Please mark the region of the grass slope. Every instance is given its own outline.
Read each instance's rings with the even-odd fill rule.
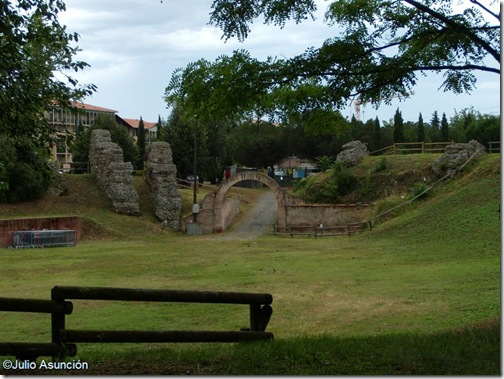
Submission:
[[[118,215],[93,205],[76,210],[116,237],[108,240],[87,240],[72,248],[14,251],[5,249],[0,257],[0,297],[48,298],[53,285],[68,285],[267,292],[274,295],[273,314],[268,330],[276,333],[274,342],[256,344],[122,345],[79,344],[79,358],[90,363],[90,373],[147,374],[324,374],[367,375],[376,374],[500,374],[500,168],[500,157],[486,156],[457,179],[443,184],[428,198],[411,206],[402,214],[367,233],[356,236],[328,239],[263,237],[252,241],[222,241],[216,236],[190,237],[160,230],[147,216],[134,218]],[[194,329],[236,330],[248,324],[248,307],[223,305],[158,304],[74,301],[74,314],[66,319],[70,328],[155,330]],[[0,313],[3,341],[23,341],[44,342],[50,340],[50,321],[46,315]]]

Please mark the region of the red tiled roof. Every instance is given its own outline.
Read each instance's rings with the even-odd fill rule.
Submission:
[[[133,128],[138,128],[140,120],[138,119],[121,118]],[[154,122],[143,121],[145,130],[146,129],[149,129],[156,125],[158,123]]]
[[[96,111],[110,113],[116,113],[119,111],[101,107],[100,107],[88,104],[77,102],[73,102],[71,103],[74,107],[90,111]]]
[[[82,109],[90,111],[95,111],[109,113],[116,113],[119,111],[101,107],[100,107],[80,102],[76,102],[72,101],[73,102],[70,102],[73,107]],[[58,101],[54,100],[52,102],[54,106],[58,106]]]

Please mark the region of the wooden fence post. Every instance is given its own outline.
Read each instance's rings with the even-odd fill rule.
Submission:
[[[52,312],[51,315],[51,337],[52,343],[61,344],[62,342],[60,334],[60,330],[65,330],[65,312]],[[61,298],[57,287],[53,287],[51,291],[51,300],[55,301],[59,304],[64,305],[65,302],[63,298]]]

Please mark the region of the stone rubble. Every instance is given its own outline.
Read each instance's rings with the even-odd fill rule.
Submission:
[[[342,150],[337,156],[335,161],[340,162],[346,166],[349,167],[357,165],[363,158],[369,155],[369,153],[366,144],[362,142],[357,140],[358,141],[352,141],[342,146]]]
[[[446,146],[443,156],[435,160],[431,165],[431,169],[436,175],[441,176],[449,174],[453,175],[474,153],[476,158],[486,153],[486,150],[484,146],[475,140],[472,140],[467,143],[456,143]]]

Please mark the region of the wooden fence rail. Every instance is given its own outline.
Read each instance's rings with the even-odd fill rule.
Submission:
[[[442,153],[447,146],[455,142],[406,142],[404,143],[395,143],[391,145],[386,147],[369,153],[369,155],[384,155],[407,154],[430,153]]]
[[[116,288],[55,286],[51,291],[51,300],[8,298],[0,298],[0,311],[47,313],[51,314],[51,343],[0,343],[0,356],[15,356],[20,359],[34,359],[40,356],[50,356],[54,357],[75,356],[77,351],[76,342],[109,343],[124,343],[185,342],[235,342],[273,339],[273,333],[265,331],[272,314],[272,309],[271,305],[273,298],[271,294],[209,291],[161,290]],[[65,327],[66,315],[72,314],[74,309],[73,304],[67,299],[82,300],[131,301],[152,302],[215,303],[249,305],[250,319],[250,327],[237,331],[164,331],[100,330],[70,330]]]
[[[500,153],[500,141],[489,141],[488,144],[488,152],[491,153]]]
[[[356,222],[343,225],[339,225],[326,227],[312,226],[299,226],[289,225],[285,227],[280,227],[277,225],[273,225],[273,234],[278,235],[286,235],[293,237],[296,235],[303,235],[316,238],[322,237],[341,236],[345,235],[349,236],[365,230],[372,226],[367,222]]]

